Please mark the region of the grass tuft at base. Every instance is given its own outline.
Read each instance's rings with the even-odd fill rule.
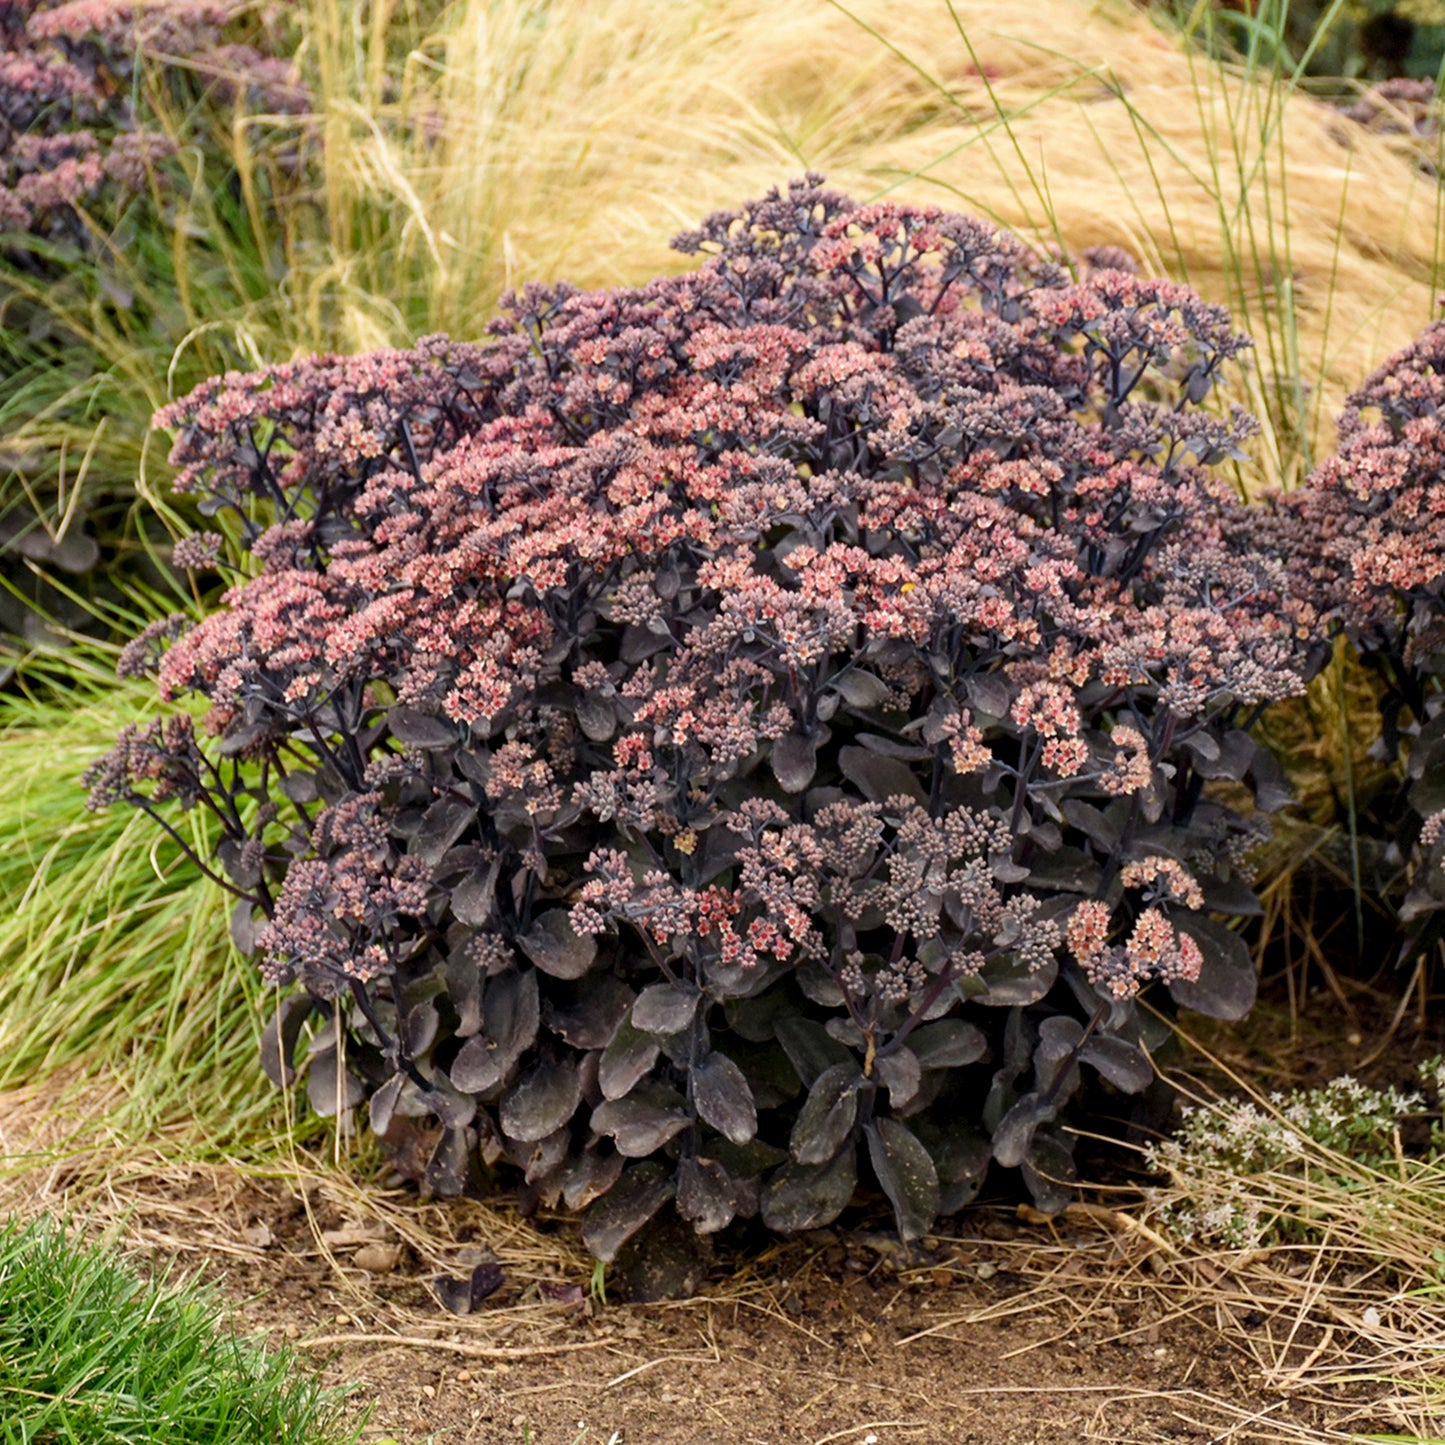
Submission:
[[[197,1287],[145,1282],[113,1251],[84,1247],[53,1222],[41,1219],[0,1229],[0,1442],[122,1442],[131,1445],[324,1445],[356,1440],[359,1429],[341,1427],[339,1392],[325,1390],[286,1350],[275,1354],[233,1335],[220,1323],[211,1298]]]

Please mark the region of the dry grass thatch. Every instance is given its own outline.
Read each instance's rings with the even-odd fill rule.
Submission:
[[[297,340],[370,347],[424,328],[476,335],[503,287],[530,278],[628,284],[681,264],[666,248],[670,232],[811,166],[860,198],[889,194],[984,213],[1041,244],[1128,246],[1149,268],[1188,281],[1232,310],[1260,344],[1247,400],[1270,422],[1252,479],[1292,485],[1328,438],[1330,419],[1345,391],[1433,316],[1440,261],[1440,189],[1385,138],[1368,134],[1272,72],[1226,69],[1194,53],[1126,0],[981,0],[857,1],[678,0],[672,4],[551,4],[544,0],[458,0],[429,33],[414,32],[398,89],[386,77],[397,30],[387,6],[372,7],[370,29],[340,0],[310,0],[307,51],[323,80],[314,126],[324,135],[326,256],[294,255]]]

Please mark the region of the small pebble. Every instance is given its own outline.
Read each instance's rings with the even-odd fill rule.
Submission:
[[[457,1372],[456,1378],[459,1383],[468,1383],[473,1379],[470,1370],[463,1369]]]
[[[371,1274],[385,1274],[393,1270],[398,1263],[400,1252],[398,1246],[372,1243],[357,1250],[353,1257],[353,1264]]]
[[[435,1397],[436,1392],[434,1387],[430,1385],[425,1385],[423,1388],[423,1393],[426,1398],[430,1399]]]
[[[984,1262],[976,1265],[976,1277],[981,1281],[986,1281],[994,1277],[999,1270],[995,1264],[988,1262]]]

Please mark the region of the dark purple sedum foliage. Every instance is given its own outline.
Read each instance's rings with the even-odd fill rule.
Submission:
[[[273,983],[302,982],[268,1031],[271,1074],[286,1078],[304,1016],[320,1015],[309,1059],[310,1097],[323,1111],[369,1102],[372,1126],[434,1191],[459,1192],[506,1164],[525,1204],[586,1209],[586,1242],[603,1260],[668,1207],[705,1234],[754,1213],[781,1232],[823,1225],[875,1181],[910,1239],[974,1195],[990,1159],[1021,1171],[1044,1208],[1061,1206],[1073,1171],[1064,1107],[1084,1087],[1141,1092],[1153,1077],[1142,1043],[1158,1041],[1139,991],[1233,1019],[1251,1006],[1254,974],[1243,942],[1216,917],[1257,908],[1238,861],[1260,830],[1210,784],[1249,780],[1266,809],[1284,794],[1247,732],[1263,706],[1301,690],[1315,617],[1286,594],[1284,568],[1253,545],[1257,516],[1206,470],[1238,446],[1249,425],[1195,410],[1243,341],[1188,289],[1095,265],[1079,280],[979,220],[896,205],[856,206],[811,178],[679,239],[701,268],[633,291],[534,286],[508,299],[487,343],[318,360],[214,380],[166,411],[182,485],[237,518],[258,569],[200,626],[159,625],[128,650],[128,669],[158,658],[162,693],[209,700],[201,738],[182,716],[129,736],[91,775],[95,802],[206,804],[225,834],[214,863],[239,897],[236,931]]]
[[[1337,452],[1313,472],[1306,486],[1280,503],[1286,546],[1298,569],[1295,590],[1313,599],[1331,626],[1340,628],[1381,681],[1382,731],[1374,750],[1390,760],[1405,754],[1405,795],[1391,798],[1380,812],[1385,824],[1381,847],[1407,839],[1418,845],[1413,866],[1393,901],[1404,925],[1404,957],[1417,958],[1445,936],[1445,486],[1445,323],[1436,323],[1378,368],[1350,398],[1339,419]]]

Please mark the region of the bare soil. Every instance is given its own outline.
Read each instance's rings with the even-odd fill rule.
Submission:
[[[1057,1224],[1024,1223],[1002,1207],[970,1211],[956,1235],[933,1237],[910,1253],[880,1230],[825,1230],[773,1249],[730,1273],[725,1261],[697,1299],[662,1305],[603,1304],[588,1293],[588,1266],[564,1230],[553,1240],[497,1208],[448,1205],[454,1235],[442,1238],[429,1211],[389,1194],[311,1179],[303,1190],[218,1169],[163,1173],[114,1191],[127,1210],[125,1235],[158,1266],[205,1277],[233,1304],[241,1329],[292,1341],[324,1363],[328,1382],[355,1386],[354,1407],[372,1409],[364,1439],[509,1445],[812,1445],[914,1441],[955,1445],[1354,1440],[1358,1429],[1399,1427],[1399,1417],[1356,1396],[1265,1387],[1262,1381],[1310,1360],[1323,1332],[1309,1324],[1287,1339],[1267,1312],[1226,1308],[1191,1275],[1173,1279],[1146,1237],[1117,1228],[1113,1211],[1081,1209]],[[439,1260],[454,1273],[494,1256],[506,1272],[503,1286],[467,1318],[443,1312],[429,1284]],[[381,1274],[356,1265],[364,1251],[392,1249],[397,1263]]]
[[[241,1329],[292,1342],[323,1365],[328,1382],[353,1386],[352,1409],[371,1411],[364,1438],[410,1445],[818,1445],[896,1442],[1008,1445],[1357,1441],[1372,1433],[1419,1431],[1421,1421],[1396,1392],[1349,1380],[1322,1389],[1320,1362],[1365,1332],[1369,1297],[1329,1299],[1298,1287],[1307,1261],[1183,1260],[1122,1209],[1078,1204],[1052,1222],[1005,1202],[974,1208],[910,1251],[900,1246],[876,1214],[777,1245],[761,1239],[720,1250],[697,1299],[639,1306],[599,1299],[572,1225],[560,1220],[521,1221],[507,1203],[423,1203],[407,1192],[354,1182],[346,1170],[304,1158],[284,1177],[174,1163],[163,1154],[117,1159],[78,1152],[64,1164],[0,1179],[0,1210],[69,1209],[112,1231],[160,1268],[207,1279],[235,1309]],[[1346,1071],[1390,1022],[1393,1000],[1351,999],[1351,1025],[1271,1033],[1264,1012],[1224,1063],[1289,1084]],[[430,1282],[497,1262],[504,1282],[464,1318],[444,1311]],[[35,1147],[18,1108],[0,1107],[0,1157]],[[1396,1072],[1431,1042],[1405,1018],[1386,1056]]]

